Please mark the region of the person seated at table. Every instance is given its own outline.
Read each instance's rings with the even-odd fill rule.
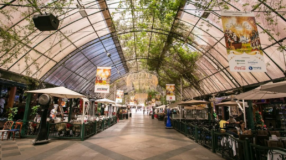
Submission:
[[[226,123],[237,123],[237,121],[233,118],[235,117],[231,116],[230,117],[227,121]]]

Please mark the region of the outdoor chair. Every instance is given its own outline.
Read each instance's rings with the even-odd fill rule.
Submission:
[[[251,144],[252,142],[253,144],[253,140],[254,136],[252,135],[246,135],[240,134],[239,136],[239,140],[245,140],[247,137]]]
[[[284,146],[282,142],[280,141],[267,141],[268,148],[269,147],[279,147],[283,148]]]
[[[276,135],[277,137],[281,137],[280,132],[278,131],[269,131],[270,133],[270,135]]]
[[[3,140],[4,133],[6,133],[10,130],[11,130],[12,127],[14,123],[14,121],[6,121],[4,124],[2,131],[1,129],[0,131],[2,138],[2,142]],[[7,137],[8,139],[8,136]]]
[[[256,140],[255,141],[257,145],[261,145],[264,146],[268,144],[265,144],[265,140],[268,140],[269,139],[269,135],[268,131],[263,130],[259,130],[258,129],[257,134],[255,138]]]
[[[286,147],[286,140],[281,140],[282,144],[283,143],[285,149]]]
[[[23,122],[17,122],[14,124],[16,124],[14,128],[14,129],[9,130],[7,131],[8,133],[8,137],[10,137],[10,133],[13,133],[13,141],[15,138],[15,133],[18,132],[19,134],[19,138],[21,138],[21,131],[23,124]]]

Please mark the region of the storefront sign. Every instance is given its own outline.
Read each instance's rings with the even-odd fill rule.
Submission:
[[[169,101],[175,101],[175,84],[166,84],[166,100]]]
[[[123,90],[117,90],[116,99],[116,103],[122,103],[123,97]]]
[[[266,66],[264,61],[263,52],[261,49],[261,45],[259,36],[254,15],[253,13],[239,12],[226,11],[221,13],[222,24],[223,26],[228,58],[229,63],[230,71],[237,72],[266,72]]]
[[[98,67],[97,70],[95,85],[95,92],[98,93],[109,93],[110,85],[111,68],[112,67]]]

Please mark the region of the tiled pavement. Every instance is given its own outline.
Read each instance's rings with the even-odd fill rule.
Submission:
[[[123,120],[104,131],[84,141],[64,140],[54,140],[47,144],[34,146],[30,143],[32,139],[18,139],[14,141],[10,140],[0,141],[0,160],[50,160],[111,160],[130,160],[134,159],[157,160],[163,160],[167,159],[172,160],[219,160],[223,159],[207,149],[197,144],[176,131],[171,129],[165,129],[163,122],[153,119],[153,121],[148,115],[143,116],[142,113],[133,114],[133,117],[128,120]]]

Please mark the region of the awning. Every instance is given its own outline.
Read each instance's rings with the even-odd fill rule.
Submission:
[[[165,108],[165,105],[161,105],[161,106],[156,107],[156,109],[163,108]]]
[[[242,102],[240,102],[236,103],[238,102],[232,101],[226,101],[228,102],[223,102],[215,105],[218,106],[238,106],[238,103],[241,105],[242,105]]]
[[[276,90],[282,91],[282,89],[278,89],[279,84],[277,85],[270,84],[266,84],[259,87],[247,92],[239,94],[240,95],[234,96],[238,99],[245,100],[255,100],[266,99],[281,98],[286,97],[286,91],[285,93],[281,93],[270,91],[266,91],[269,90]],[[280,86],[281,88],[283,87],[281,86]],[[274,87],[271,87],[272,86]]]
[[[203,110],[208,108],[205,107],[191,106],[190,106],[185,106],[184,109],[187,110]]]
[[[102,99],[99,99],[94,102],[109,104],[115,104],[115,102],[109,99],[104,99],[106,98]]]
[[[54,87],[56,88],[51,88],[35,90],[27,91],[25,92],[30,93],[40,93],[47,94],[51,96],[63,98],[81,98],[86,96],[83,95],[78,93],[64,87]]]
[[[170,108],[174,108],[178,106],[178,103],[182,103],[178,101],[178,102],[173,103],[168,106]]]
[[[275,83],[263,85],[261,87],[262,92],[263,91],[269,91],[273,92],[286,93],[286,81],[281,82]]]
[[[194,105],[203,104],[207,104],[210,102],[198,100],[189,100],[191,101],[187,101],[179,103],[179,105]]]

